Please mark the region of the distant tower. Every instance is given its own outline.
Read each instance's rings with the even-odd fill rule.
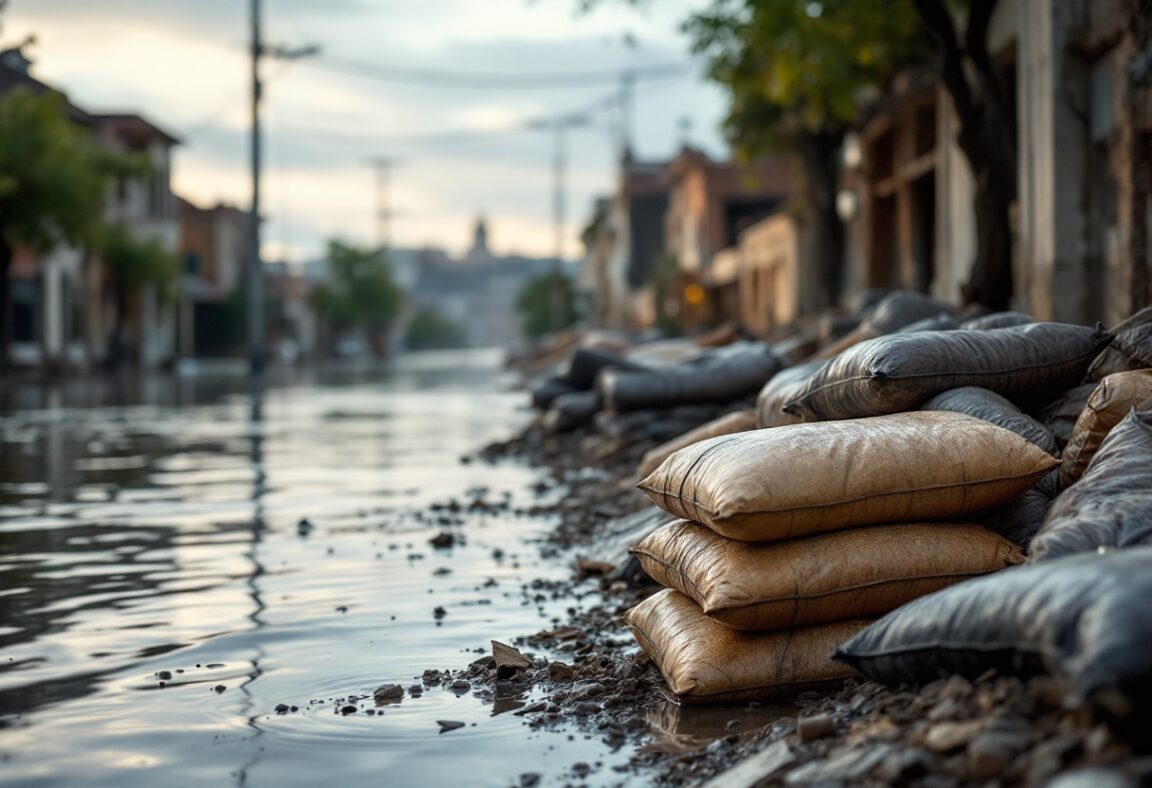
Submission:
[[[486,222],[484,215],[479,215],[477,218],[474,231],[474,239],[471,247],[464,257],[464,261],[470,263],[490,261],[493,257],[488,247],[488,242]]]

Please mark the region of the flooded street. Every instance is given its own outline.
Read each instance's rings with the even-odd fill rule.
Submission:
[[[285,784],[306,775],[343,784],[512,785],[526,772],[544,772],[544,783],[561,782],[573,762],[592,763],[591,783],[617,783],[631,779],[610,769],[631,755],[564,726],[531,731],[513,711],[525,701],[436,686],[372,713],[372,690],[385,682],[411,686],[426,668],[459,669],[489,650],[489,639],[510,641],[560,622],[573,600],[546,600],[529,586],[533,579],[568,577],[567,560],[542,560],[537,542],[550,521],[516,512],[538,500],[532,488],[543,472],[519,465],[462,462],[460,457],[518,429],[530,416],[492,352],[445,352],[407,356],[376,372],[317,373],[307,380],[274,381],[254,396],[244,378],[160,380],[154,390],[115,392],[108,384],[6,392],[0,431],[0,753],[4,782],[29,786],[81,781],[90,785]],[[436,548],[428,541],[443,530],[457,537],[452,547]],[[335,699],[368,695],[346,716]],[[466,727],[440,734],[437,720],[461,721]],[[299,709],[277,715],[278,704]]]

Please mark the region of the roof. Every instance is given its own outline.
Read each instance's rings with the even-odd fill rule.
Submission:
[[[180,140],[170,133],[139,115],[131,113],[93,113],[92,117],[97,125],[111,128],[122,139],[132,144],[140,144],[155,140],[159,140],[169,145],[180,144]]]
[[[67,114],[72,121],[81,125],[90,126],[93,122],[90,114],[70,102],[64,93],[32,77],[28,72],[30,62],[19,47],[0,50],[0,96],[22,87],[36,95],[52,93],[60,96],[64,103]]]

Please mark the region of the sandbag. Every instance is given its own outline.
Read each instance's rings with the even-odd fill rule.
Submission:
[[[562,376],[553,376],[537,381],[531,388],[531,393],[533,406],[538,409],[547,409],[557,397],[576,391]]]
[[[959,322],[949,314],[943,313],[933,317],[925,318],[909,324],[899,329],[897,333],[909,333],[923,331],[936,331],[955,330],[959,328]]]
[[[549,432],[561,432],[573,430],[590,422],[602,406],[600,395],[594,391],[575,391],[559,395],[552,402],[543,419],[543,425]]]
[[[676,520],[657,529],[632,549],[646,573],[657,582],[690,596],[710,618],[734,629],[756,631],[780,629],[882,615],[911,600],[954,583],[1024,562],[1023,554],[1015,546],[981,526],[973,524],[941,523],[892,524],[860,528],[776,543],[749,543],[728,539],[688,520]]]
[[[774,353],[789,364],[797,364],[817,351],[820,345],[820,340],[815,334],[809,331],[804,331],[773,343],[771,347]]]
[[[632,369],[637,370],[644,368],[640,365],[632,362],[620,355],[595,348],[579,347],[573,353],[570,358],[568,367],[562,378],[571,386],[582,391],[589,391],[594,387],[597,376],[603,369],[612,368]]]
[[[1055,455],[1059,452],[1052,434],[1043,424],[1026,414],[1005,398],[989,390],[972,386],[966,386],[945,391],[931,398],[921,406],[920,411],[946,411],[963,413],[1004,428],[1014,432],[1050,454]]]
[[[913,412],[875,418],[783,426],[706,440],[676,452],[639,485],[656,505],[675,516],[698,522],[727,537],[747,541],[772,541],[874,523],[958,517],[1009,502],[1035,484],[1058,461],[1012,432],[963,414],[942,412]]]
[[[705,404],[701,405],[687,405],[664,409],[630,411],[618,414],[610,411],[601,411],[595,415],[595,427],[603,434],[614,439],[633,441],[649,441],[656,445],[676,438],[731,411],[733,406],[729,404]]]
[[[975,520],[987,528],[1022,548],[1026,548],[1041,527],[1054,500],[1059,493],[1058,468],[1053,468],[1041,478],[1039,482],[1010,503],[976,516]]]
[[[1103,350],[1090,367],[1085,377],[1085,382],[1098,382],[1110,374],[1152,367],[1152,305],[1138,311],[1112,329],[1114,336],[1112,344]]]
[[[1095,387],[1094,383],[1087,383],[1071,388],[1036,414],[1037,418],[1052,434],[1061,452],[1071,439],[1075,425]]]
[[[1018,567],[957,585],[919,599],[891,613],[839,647],[834,657],[877,681],[890,685],[927,682],[952,673],[976,677],[989,669],[1025,676],[1048,671],[1062,680],[1073,705],[1089,701],[1117,718],[1152,709],[1152,661],[1148,657],[1152,632],[1152,548],[1145,547],[1109,554],[1072,556],[1042,565]]]
[[[963,386],[978,386],[997,392],[1014,401],[1048,401],[1080,380],[1094,357],[1110,338],[1103,330],[1057,323],[1039,323],[990,331],[956,331],[895,334],[867,341],[846,351],[811,377],[801,394],[785,405],[785,410],[808,421],[853,418],[913,410],[939,392]]]
[[[1013,311],[1005,311],[988,314],[962,321],[959,327],[963,330],[993,330],[1030,324],[1036,322],[1032,316],[1024,313]]]
[[[664,407],[692,403],[729,402],[757,392],[784,364],[765,344],[743,342],[714,350],[690,362],[663,369],[646,371],[607,369],[600,374],[598,385],[607,407],[619,411]]]
[[[685,704],[730,703],[770,700],[806,691],[826,689],[855,674],[849,667],[831,660],[832,650],[840,643],[858,633],[867,625],[868,621],[849,621],[798,629],[761,633],[749,633],[733,630],[707,617],[691,599],[672,589],[664,589],[627,612],[625,620],[637,641],[656,665],[676,699]]]
[[[919,321],[930,318],[935,318],[941,314],[950,315],[952,310],[950,305],[918,292],[905,290],[897,290],[887,295],[877,303],[865,322],[880,334],[890,334]]]
[[[1059,473],[1061,487],[1067,487],[1080,478],[1110,430],[1134,408],[1141,410],[1152,409],[1152,369],[1112,374],[1106,377],[1097,385],[1077,420],[1070,439],[1063,451]]]
[[[1050,508],[1044,524],[1031,543],[1028,557],[1030,562],[1046,561],[1073,553],[1100,550],[1152,543],[1152,411],[1133,411],[1110,431],[1081,478],[1061,493]]]
[[[706,423],[648,451],[643,456],[638,468],[639,479],[646,477],[675,452],[702,440],[747,431],[757,428],[757,416],[755,410],[740,410],[725,415]]]
[[[758,395],[756,407],[759,427],[764,428],[799,423],[800,419],[784,412],[783,405],[793,397],[803,386],[809,376],[822,366],[824,362],[811,362],[782,370],[766,383]]]

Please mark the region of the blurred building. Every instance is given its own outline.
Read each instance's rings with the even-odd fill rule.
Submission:
[[[62,245],[41,256],[18,247],[9,273],[11,300],[11,359],[18,364],[55,366],[66,365],[88,366],[101,364],[120,347],[145,366],[170,361],[175,351],[176,307],[153,288],[143,288],[129,306],[131,313],[118,320],[108,270],[95,251]],[[171,152],[179,140],[163,129],[137,114],[93,114],[64,99],[67,116],[90,135],[94,143],[109,150],[139,154],[151,165],[146,176],[120,177],[107,191],[102,219],[107,223],[121,225],[137,237],[155,239],[165,250],[175,254],[179,242],[175,199],[170,188]],[[0,96],[20,88],[35,93],[60,92],[30,75],[31,62],[19,48],[0,51]],[[116,336],[116,325],[121,325],[124,336]]]
[[[1017,197],[1013,209],[1013,305],[1042,319],[1089,323],[1099,319],[1111,324],[1149,302],[1149,181],[1152,177],[1152,117],[1150,95],[1152,65],[1136,59],[1137,5],[1113,0],[1075,4],[1059,0],[1000,0],[992,21],[989,46],[1013,102],[1017,135]],[[902,81],[863,126],[847,158],[853,187],[844,199],[853,255],[849,267],[849,291],[900,286],[920,290],[947,301],[959,302],[976,254],[973,177],[955,140],[960,126],[949,95],[931,73]]]
[[[241,288],[250,248],[250,228],[249,213],[233,206],[221,203],[207,208],[200,207],[181,197],[178,201],[179,227],[179,247],[182,265],[180,317],[180,356],[186,358],[226,354],[234,350],[243,340],[244,324]]]

